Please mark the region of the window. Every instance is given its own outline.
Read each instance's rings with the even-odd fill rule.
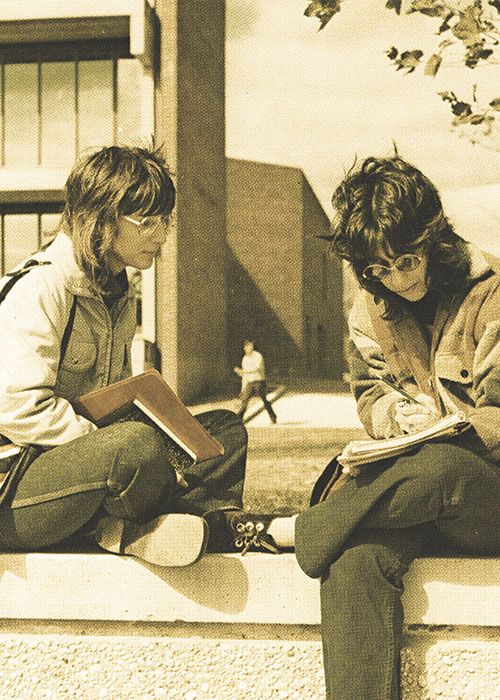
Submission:
[[[5,3],[9,10],[0,17],[0,273],[4,274],[36,250],[48,243],[55,234],[63,207],[63,186],[68,172],[78,155],[88,149],[113,144],[136,144],[149,137],[154,131],[154,84],[159,26],[153,7],[147,0],[101,0],[77,5],[63,0],[51,0],[51,3]]]
[[[51,212],[57,207],[49,207],[49,211],[36,211],[39,209],[44,209],[43,205],[39,206],[35,205],[30,207],[9,207],[0,217],[2,237],[1,262],[1,270],[3,274],[13,269],[31,254],[45,246],[53,239],[60,220],[60,213]]]
[[[14,179],[19,193],[10,190],[0,213],[0,273],[5,274],[34,252],[50,242],[58,225],[63,206],[62,189],[53,191],[47,203],[25,178],[26,171],[40,171],[41,187],[49,180],[43,173],[56,168],[64,172],[60,186],[78,154],[88,149],[116,143],[138,143],[141,138],[141,84],[142,66],[139,59],[131,58],[121,41],[90,43],[28,45],[15,48],[7,45],[0,48],[0,163],[5,172],[18,171],[22,174]]]
[[[142,67],[139,60],[125,56],[119,45],[111,43],[109,47],[109,57],[102,58],[103,47],[99,46],[98,52],[92,50],[92,46],[71,45],[60,48],[54,61],[54,47],[32,47],[26,53],[27,59],[22,61],[12,55],[12,50],[0,50],[0,76],[1,132],[0,155],[2,167],[11,169],[54,168],[70,169],[78,153],[87,149],[115,143],[132,143],[141,139],[141,79]]]

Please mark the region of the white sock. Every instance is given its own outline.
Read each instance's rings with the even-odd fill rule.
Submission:
[[[288,548],[294,547],[295,520],[297,516],[293,514],[293,516],[275,518],[270,524],[267,531],[269,535],[271,535],[278,546]]]

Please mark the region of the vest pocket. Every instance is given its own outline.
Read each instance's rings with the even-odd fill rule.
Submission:
[[[448,353],[437,353],[435,359],[435,370],[438,378],[464,385],[472,385],[472,369],[464,360],[464,358],[459,355]]]
[[[87,371],[95,364],[97,355],[97,349],[93,342],[85,342],[80,340],[72,339],[69,344],[62,362],[61,367],[66,371],[79,373]]]

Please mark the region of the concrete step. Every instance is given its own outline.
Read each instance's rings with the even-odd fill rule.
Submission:
[[[230,623],[302,625],[319,625],[319,581],[310,579],[300,569],[292,553],[281,554],[249,553],[243,558],[238,554],[208,554],[193,566],[178,568],[164,568],[144,563],[132,557],[118,556],[99,551],[76,552],[0,553],[0,619],[132,620],[167,622]],[[500,626],[500,558],[417,558],[405,579],[404,605],[406,624],[437,625]]]
[[[319,582],[305,577],[292,554],[207,555],[195,565],[182,569],[166,569],[144,564],[137,559],[109,554],[96,549],[0,554],[0,698],[84,698],[196,700],[228,700],[239,697],[321,700],[324,696],[320,639]],[[405,579],[404,607],[407,627],[406,644],[402,654],[402,700],[493,700],[500,697],[500,558],[448,558],[416,559]],[[19,693],[19,659],[30,680]],[[144,694],[137,694],[137,672],[143,680]],[[60,673],[60,691],[52,685],[56,673]]]

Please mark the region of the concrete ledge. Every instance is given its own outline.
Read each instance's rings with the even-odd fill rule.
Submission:
[[[234,700],[235,696],[253,699],[324,700],[320,635],[319,583],[304,576],[292,554],[208,555],[192,567],[168,570],[144,564],[135,559],[99,552],[51,552],[20,554],[0,554],[0,697],[30,698],[68,698],[128,700],[164,698],[171,700]],[[407,627],[401,678],[402,700],[500,700],[500,558],[429,558],[415,561],[406,577],[404,599]]]
[[[250,553],[245,556],[216,554],[207,555],[194,566],[177,569],[167,569],[145,564],[131,557],[117,556],[99,551],[78,553],[53,552],[0,554],[0,618],[60,620],[136,620],[162,622],[237,623],[297,625],[320,625],[319,582],[307,577],[300,569],[292,553],[279,555]],[[418,558],[405,578],[404,605],[406,624],[481,626],[500,626],[500,559],[486,558]]]
[[[405,579],[405,591],[403,599],[407,624],[481,626],[500,626],[500,559],[492,558],[467,558],[420,558],[414,561]]]
[[[31,619],[116,620],[134,620],[168,622],[178,621],[212,623],[319,624],[318,582],[310,579],[300,570],[292,553],[278,556],[256,553],[245,555],[208,555],[191,567],[171,569],[147,565],[134,558],[102,553],[28,553],[28,554],[0,554],[0,618]]]

